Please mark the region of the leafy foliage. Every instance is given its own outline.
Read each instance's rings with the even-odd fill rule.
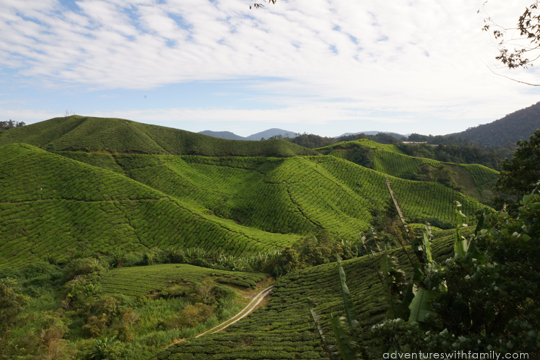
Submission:
[[[435,262],[424,265],[422,285],[410,306],[411,316],[408,322],[402,319],[384,321],[373,328],[374,336],[381,336],[387,345],[387,351],[412,352],[438,352],[449,353],[456,351],[511,353],[540,354],[540,334],[537,330],[540,325],[540,314],[537,302],[540,297],[539,278],[540,234],[540,193],[523,197],[518,217],[512,218],[506,213],[481,214],[479,224],[473,237],[469,241],[457,231],[454,249],[455,257],[449,258],[440,265]],[[463,219],[462,212],[456,211],[456,217]]]
[[[502,168],[501,175],[496,184],[495,190],[508,194],[522,196],[533,191],[537,187],[540,180],[540,129],[530,136],[529,141],[524,140],[517,143],[518,148],[515,153],[514,157],[510,160],[506,159],[502,164]]]

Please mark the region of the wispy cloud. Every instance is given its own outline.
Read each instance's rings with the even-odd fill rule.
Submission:
[[[207,109],[178,109],[172,104],[167,109],[144,110],[120,109],[116,112],[135,119],[146,116],[160,116],[162,120],[178,117],[201,119],[248,121],[293,121],[298,122],[366,119],[372,111],[387,112],[389,116],[375,117],[380,121],[409,121],[413,118],[429,117],[443,121],[454,116],[465,116],[469,119],[482,119],[508,112],[536,101],[537,92],[495,76],[483,65],[482,61],[494,67],[495,46],[481,30],[482,16],[475,14],[483,2],[467,0],[417,0],[393,3],[340,0],[283,1],[260,10],[249,10],[246,0],[106,0],[81,0],[67,6],[55,0],[0,0],[0,67],[16,70],[18,75],[51,85],[82,84],[93,89],[149,89],[169,84],[199,80],[261,79],[252,88],[271,96],[266,100],[284,107],[277,110]],[[531,0],[491,0],[490,15],[507,24],[514,24],[522,6]],[[540,82],[540,75],[533,70],[526,73],[529,82]],[[410,115],[393,118],[397,112]],[[267,78],[283,79],[279,81],[264,81]]]

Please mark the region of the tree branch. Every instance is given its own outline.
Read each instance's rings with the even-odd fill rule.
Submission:
[[[492,70],[488,65],[484,63],[485,66],[494,74],[519,83],[531,86],[535,86],[536,87],[540,86],[540,84],[533,84],[517,80],[501,74],[499,74]]]

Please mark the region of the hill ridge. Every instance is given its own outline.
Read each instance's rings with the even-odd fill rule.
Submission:
[[[27,143],[45,149],[55,151],[86,151],[90,152],[101,151],[112,153],[133,153],[218,156],[268,156],[285,157],[311,155],[316,155],[316,152],[284,140],[252,141],[227,140],[177,129],[145,124],[123,119],[74,116],[55,118],[22,127],[11,129],[0,134],[0,146],[11,143]]]

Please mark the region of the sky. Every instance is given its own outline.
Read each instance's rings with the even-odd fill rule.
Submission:
[[[11,119],[29,124],[72,113],[79,115],[122,118],[197,132],[205,130],[228,131],[245,136],[271,128],[336,137],[346,132],[387,131],[400,133],[447,134],[490,122],[540,101],[540,88],[520,84],[494,74],[506,75],[522,81],[540,84],[540,74],[535,67],[508,71],[497,60],[497,43],[489,33],[481,31],[486,16],[507,29],[507,37],[516,38],[515,25],[524,8],[534,0],[461,0],[404,0],[395,2],[336,0],[281,0],[258,9],[251,9],[249,0],[0,0],[0,121]]]

